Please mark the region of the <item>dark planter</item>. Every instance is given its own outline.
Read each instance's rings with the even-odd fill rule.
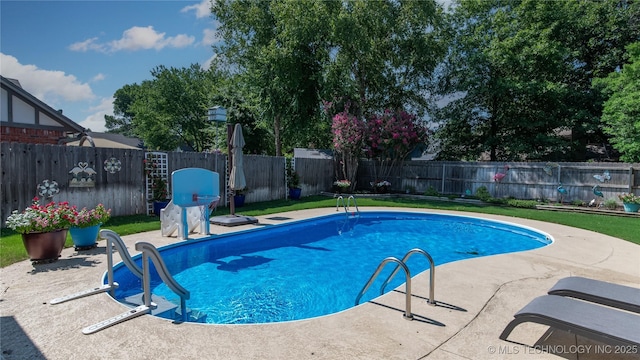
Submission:
[[[56,261],[59,257],[66,241],[67,229],[60,229],[55,231],[40,233],[30,233],[22,234],[23,243],[29,256],[32,261]]]
[[[154,201],[153,204],[154,213],[156,216],[160,216],[161,209],[163,209],[168,205],[169,201]]]
[[[70,234],[76,250],[87,250],[93,248],[97,246],[97,240],[101,224],[97,225],[82,228],[78,227],[71,227],[69,230]]]
[[[289,191],[289,198],[293,200],[297,200],[300,199],[301,195],[301,188],[290,188]]]
[[[238,195],[234,195],[234,204],[236,208],[244,206],[245,200],[245,195],[243,194],[236,194]]]

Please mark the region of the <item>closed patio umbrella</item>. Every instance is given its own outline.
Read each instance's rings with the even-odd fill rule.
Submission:
[[[241,126],[240,124],[236,124],[232,133],[229,124],[228,127],[227,138],[229,142],[230,150],[229,155],[231,166],[228,185],[235,195],[235,191],[245,189],[246,187],[246,181],[243,168],[243,148],[245,144]],[[235,214],[235,207],[233,199],[229,203],[230,211],[230,215],[222,216],[217,216],[210,219],[211,224],[227,226],[232,226],[258,223],[258,220],[254,217]],[[229,138],[229,133],[232,136]]]
[[[236,124],[231,138],[232,156],[232,165],[229,180],[229,185],[230,189],[235,191],[244,189],[246,186],[246,181],[243,168],[243,148],[245,145],[245,141],[243,135],[241,124]],[[232,214],[235,212],[235,207],[231,206]]]

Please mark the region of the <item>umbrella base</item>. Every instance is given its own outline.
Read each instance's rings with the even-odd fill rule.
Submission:
[[[210,223],[215,225],[230,226],[234,226],[250,224],[258,223],[258,219],[249,216],[239,215],[226,215],[222,216],[210,217]]]

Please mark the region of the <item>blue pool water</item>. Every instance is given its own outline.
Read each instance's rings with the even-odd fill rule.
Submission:
[[[200,240],[192,240],[159,249],[171,275],[192,294],[186,305],[202,322],[224,324],[266,323],[303,319],[334,313],[353,307],[357,295],[382,260],[388,256],[403,257],[406,252],[416,247],[427,251],[438,265],[457,260],[540,248],[550,243],[549,237],[542,232],[505,223],[468,217],[435,214],[394,212],[364,212],[357,217],[348,217],[344,213],[229,235]],[[117,300],[141,292],[141,281],[121,264],[115,269],[115,279],[120,285],[116,294]],[[379,296],[380,285],[395,266],[389,264],[361,300],[360,304]],[[152,292],[179,305],[179,298],[156,277],[152,281]],[[429,268],[428,260],[416,254],[408,262],[412,277]],[[401,271],[386,289],[387,292],[404,283],[404,276]],[[413,282],[414,293],[420,286],[423,293],[427,292],[428,283]]]

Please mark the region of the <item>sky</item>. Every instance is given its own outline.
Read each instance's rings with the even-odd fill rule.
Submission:
[[[166,1],[162,0],[110,1],[62,1],[0,0],[0,75],[18,80],[24,89],[56,110],[62,109],[64,115],[80,125],[95,132],[106,132],[104,115],[113,115],[113,94],[125,85],[152,79],[151,70],[160,65],[179,68],[186,67],[196,63],[207,69],[213,56],[212,45],[218,41],[215,36],[216,22],[210,12],[210,0],[186,0]]]

